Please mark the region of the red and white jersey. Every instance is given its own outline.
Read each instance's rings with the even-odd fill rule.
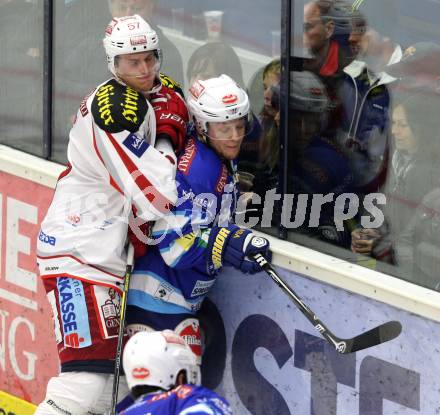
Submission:
[[[166,156],[155,147],[155,118],[153,109],[145,97],[131,88],[121,84],[112,78],[99,86],[83,100],[78,111],[76,120],[70,132],[68,148],[69,167],[59,176],[53,200],[42,223],[37,245],[38,264],[42,278],[67,276],[117,288],[117,283],[122,282],[126,264],[125,248],[127,236],[128,218],[133,206],[137,216],[146,221],[154,221],[164,216],[177,197],[175,181],[175,167]],[[171,145],[167,152],[172,154]]]

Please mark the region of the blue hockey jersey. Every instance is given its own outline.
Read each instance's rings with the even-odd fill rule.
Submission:
[[[117,410],[117,414],[124,415],[190,415],[232,415],[231,409],[227,401],[212,391],[201,386],[187,385],[181,385],[170,391],[161,393],[153,393],[145,395],[139,398],[133,403],[132,399],[128,397],[118,404]],[[122,411],[122,407],[127,408]]]
[[[224,162],[209,146],[194,138],[190,138],[183,153],[179,156],[176,178],[178,193],[178,202],[169,215],[156,222],[152,233],[157,245],[150,246],[146,255],[137,259],[131,279],[127,305],[127,325],[143,324],[155,330],[174,329],[182,321],[193,316],[200,307],[203,300],[214,283],[219,270],[212,265],[216,261],[210,261],[211,252],[207,252],[207,242],[212,228],[216,226],[228,226],[232,221],[236,207],[238,194],[235,162]]]

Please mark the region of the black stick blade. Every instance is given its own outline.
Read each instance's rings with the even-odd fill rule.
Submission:
[[[402,326],[400,322],[396,321],[390,321],[374,328],[351,339],[346,339],[347,347],[343,353],[351,353],[368,348],[373,347],[394,339],[400,334],[402,330]]]

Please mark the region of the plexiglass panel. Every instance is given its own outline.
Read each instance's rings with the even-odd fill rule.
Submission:
[[[42,155],[43,129],[43,29],[43,1],[31,1],[19,0],[9,1],[1,0],[0,5],[0,121],[0,143],[37,155]]]
[[[438,130],[440,99],[438,84],[440,55],[440,29],[435,25],[440,16],[440,3],[424,1],[417,2],[386,0],[368,1],[321,0],[295,3],[295,21],[292,52],[293,70],[291,74],[290,95],[289,168],[287,174],[289,189],[295,201],[289,215],[290,239],[346,259],[380,270],[433,289],[439,289],[440,281],[439,261],[440,241],[437,234],[439,197],[438,177],[440,151]]]

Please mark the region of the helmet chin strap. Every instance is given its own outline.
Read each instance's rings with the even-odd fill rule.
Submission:
[[[157,81],[156,85],[154,85],[152,89],[148,91],[142,91],[142,92],[144,95],[156,93],[161,89],[162,85],[159,75],[157,75],[155,79]]]
[[[144,90],[140,91],[144,96],[147,95],[151,94],[156,93],[161,89],[162,85],[159,74],[158,72],[155,78],[155,82],[153,86],[150,90]],[[120,77],[117,73],[113,73],[117,81],[122,84],[126,86],[127,86],[126,82],[120,78]],[[142,75],[127,75],[126,78],[135,78],[142,77]]]

